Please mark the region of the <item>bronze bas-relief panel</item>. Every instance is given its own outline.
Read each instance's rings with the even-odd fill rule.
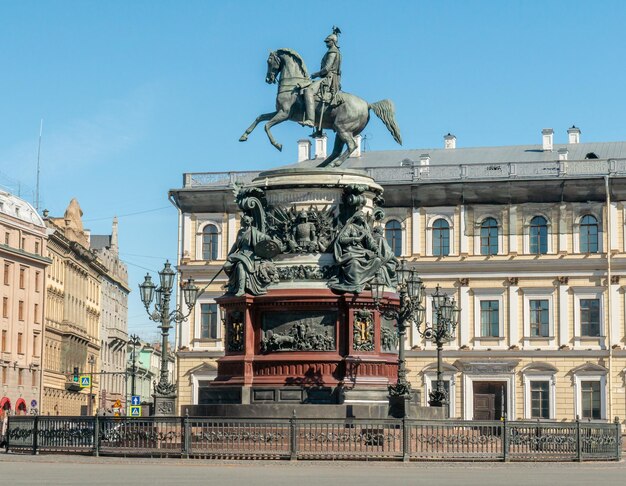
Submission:
[[[316,310],[314,311],[280,312],[264,312],[261,321],[261,352],[267,353],[281,351],[334,351],[336,347],[336,333],[337,311],[326,311]]]

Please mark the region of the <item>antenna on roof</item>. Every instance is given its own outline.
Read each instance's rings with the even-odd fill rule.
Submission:
[[[40,129],[38,145],[37,162],[36,186],[35,203],[35,208],[37,212],[39,211],[40,197],[40,154],[41,144],[43,125],[43,117],[40,122]]]

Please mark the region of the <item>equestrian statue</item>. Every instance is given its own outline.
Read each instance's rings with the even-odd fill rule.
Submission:
[[[339,29],[333,26],[333,33],[325,38],[327,51],[322,60],[320,70],[309,76],[305,63],[299,54],[291,49],[283,48],[270,52],[267,63],[266,83],[271,84],[278,83],[278,91],[276,101],[276,111],[259,115],[239,140],[246,141],[249,135],[259,123],[266,121],[265,130],[272,145],[282,151],[282,145],[275,140],[270,131],[272,127],[286,120],[291,120],[314,129],[313,137],[322,136],[322,129],[332,129],[336,134],[332,153],[318,167],[339,166],[348,158],[357,147],[355,136],[361,133],[369,121],[369,112],[370,108],[381,119],[398,144],[402,144],[399,128],[395,120],[394,106],[391,100],[384,100],[369,104],[364,100],[354,95],[341,91],[341,54],[338,44]]]

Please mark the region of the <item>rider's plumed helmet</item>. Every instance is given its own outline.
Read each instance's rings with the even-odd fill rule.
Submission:
[[[325,41],[323,42],[332,41],[336,44],[337,44],[338,39],[337,35],[333,34],[329,34],[324,40]]]

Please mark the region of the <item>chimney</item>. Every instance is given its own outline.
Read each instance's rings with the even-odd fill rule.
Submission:
[[[448,134],[444,136],[444,149],[455,149],[456,147],[456,137],[450,133],[448,133]]]
[[[112,227],[111,242],[111,250],[116,256],[118,253],[118,219],[116,215],[113,219]]]
[[[566,148],[562,148],[558,149],[558,160],[568,160],[568,149]]]
[[[302,139],[298,141],[298,162],[302,162],[310,159],[310,155],[311,143],[308,139]]]
[[[553,149],[553,138],[554,130],[550,128],[547,128],[542,130],[542,134],[543,148],[544,151],[552,151]]]
[[[574,125],[569,129],[567,130],[568,136],[568,143],[571,144],[576,144],[580,143],[580,138],[581,130]]]
[[[354,157],[361,157],[361,147],[362,139],[361,135],[357,135],[353,138],[355,138],[356,145],[356,149],[354,150],[350,156],[351,158]]]
[[[427,154],[424,154],[420,155],[420,165],[423,166],[429,166],[430,158],[429,154],[425,153]]]
[[[325,133],[321,137],[315,138],[315,159],[321,158],[324,159],[327,157],[327,137]]]

